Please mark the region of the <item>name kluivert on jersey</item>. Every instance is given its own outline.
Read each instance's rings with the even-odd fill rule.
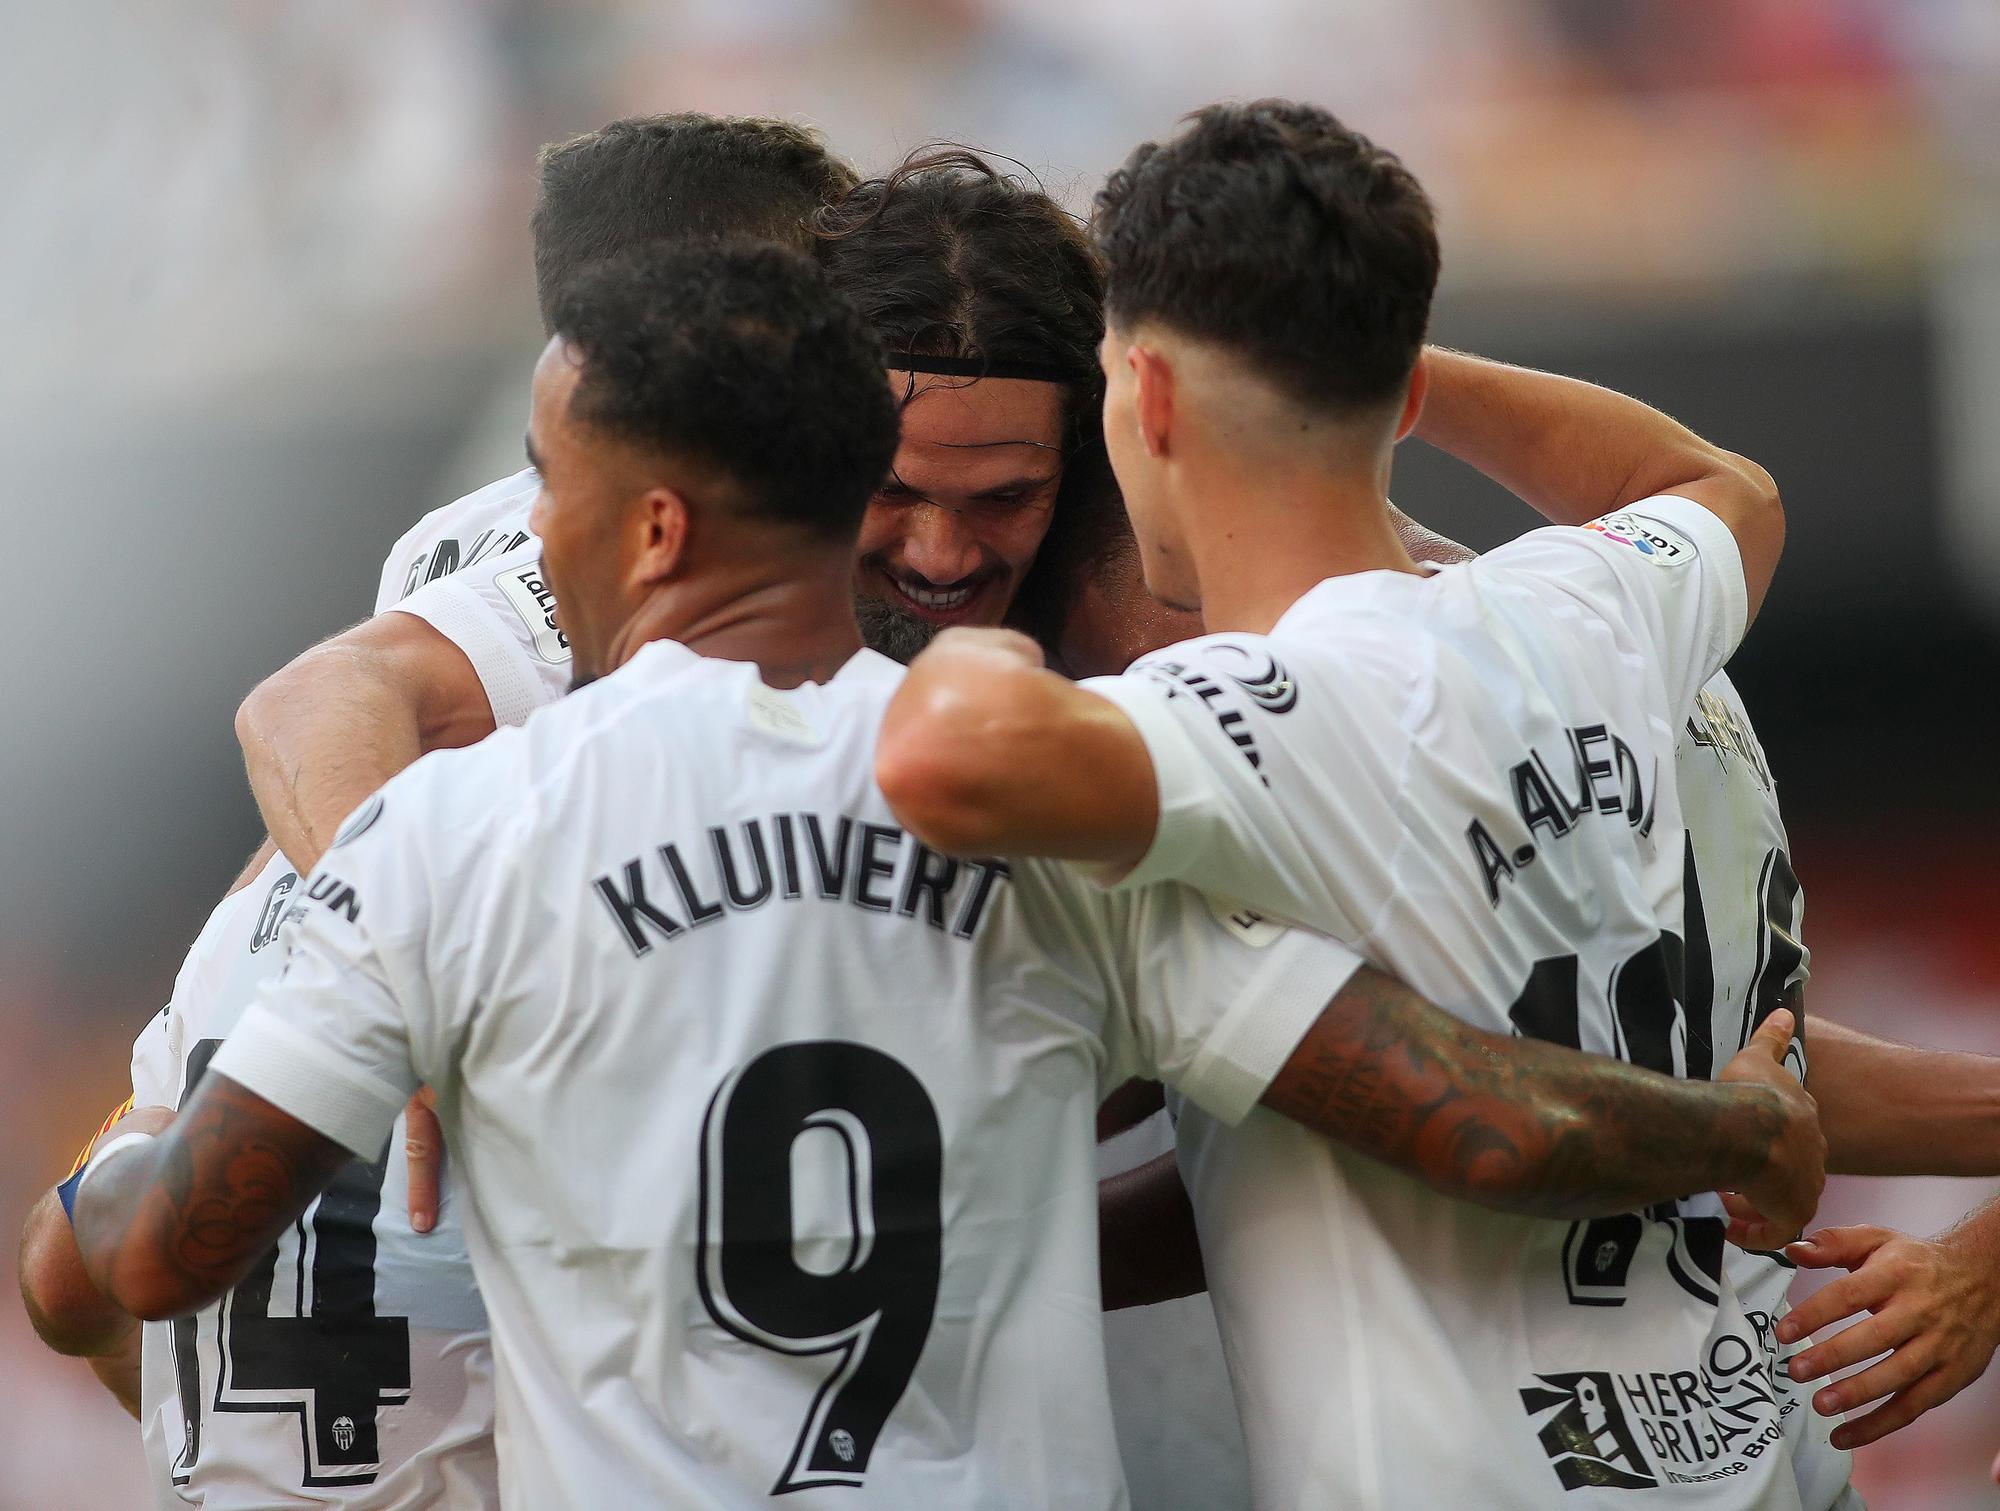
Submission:
[[[957,860],[929,849],[899,828],[850,817],[784,813],[744,821],[734,827],[711,826],[701,840],[665,842],[591,881],[591,888],[632,954],[644,957],[658,941],[673,939],[734,912],[751,912],[774,900],[796,901],[808,896],[847,903],[867,911],[923,920],[930,927],[960,939],[972,939],[999,885],[1012,874],[1000,859]],[[662,905],[669,891],[678,904],[678,916]]]

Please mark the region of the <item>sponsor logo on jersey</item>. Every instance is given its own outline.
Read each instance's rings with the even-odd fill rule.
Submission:
[[[571,654],[569,642],[557,625],[555,599],[538,562],[527,566],[512,568],[498,575],[496,582],[506,599],[519,615],[529,632],[536,655],[550,665],[568,663]]]
[[[1683,565],[1695,559],[1697,552],[1689,539],[1657,520],[1630,513],[1619,513],[1586,523],[1582,528],[1630,548],[1653,563],[1664,567]]]
[[[1255,735],[1231,688],[1248,696],[1253,705],[1272,715],[1289,713],[1298,702],[1297,686],[1289,673],[1268,651],[1217,640],[1200,648],[1205,664],[1197,665],[1177,660],[1160,660],[1137,663],[1133,671],[1166,685],[1170,696],[1191,695],[1200,700],[1265,785],[1270,786]]]
[[[339,913],[350,923],[358,922],[359,907],[358,896],[354,887],[335,876],[322,872],[314,876],[307,889],[307,897],[322,904],[330,911]]]
[[[1220,669],[1266,711],[1273,714],[1283,714],[1293,710],[1298,700],[1297,685],[1287,670],[1268,650],[1242,646],[1226,640],[1211,645],[1212,652],[1222,663]],[[1242,670],[1231,669],[1231,661],[1241,663]]]
[[[1538,1438],[1566,1492],[1588,1487],[1636,1489],[1657,1488],[1659,1481],[1646,1464],[1617,1397],[1611,1375],[1600,1373],[1536,1375],[1537,1385],[1520,1391],[1524,1406],[1539,1429]]]
[[[252,954],[257,953],[274,941],[277,937],[286,914],[288,901],[298,879],[296,873],[288,871],[275,880],[265,900],[249,947]],[[338,844],[342,841],[337,836],[334,843]]]
[[[1565,1490],[1589,1488],[1645,1489],[1665,1485],[1709,1483],[1747,1474],[1768,1454],[1780,1450],[1790,1418],[1802,1408],[1777,1352],[1769,1315],[1756,1311],[1743,1316],[1750,1332],[1737,1329],[1712,1336],[1699,1368],[1538,1374],[1519,1394],[1542,1447]],[[1789,1465],[1774,1471],[1789,1478]]]

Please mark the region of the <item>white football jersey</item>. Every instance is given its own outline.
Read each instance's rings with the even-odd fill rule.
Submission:
[[[524,545],[480,561],[426,585],[391,607],[392,611],[421,617],[465,654],[480,679],[498,728],[519,724],[537,709],[557,701],[568,689],[573,671],[568,640],[556,625],[554,599],[542,571],[540,542],[531,536]]]
[[[141,1423],[151,1474],[163,1506],[238,1511],[337,1506],[355,1511],[473,1510],[497,1506],[490,1338],[464,1246],[455,1181],[445,1183],[437,1228],[418,1236],[407,1221],[407,1171],[399,1136],[383,1160],[353,1162],[227,1297],[189,1317],[144,1325]],[[296,876],[281,856],[215,910],[180,970],[172,1000],[136,1041],[132,1068],[135,1104],[179,1106],[265,982],[278,973],[299,891]]]
[[[530,514],[540,488],[539,474],[528,468],[429,513],[400,540],[384,563],[375,612],[394,610],[422,618],[465,653],[483,685],[498,727],[516,724],[566,692],[571,674],[569,644],[554,622],[554,600],[540,569],[540,544],[529,529]]]
[[[527,520],[540,487],[539,474],[532,467],[490,484],[426,514],[399,539],[385,560],[373,609],[377,614],[395,606],[427,584],[444,578],[464,568],[517,549],[531,541]]]
[[[1701,692],[1679,743],[1676,767],[1687,832],[1689,866],[1686,875],[1687,972],[1685,1001],[1690,1023],[1690,1075],[1720,1072],[1761,1021],[1781,1005],[1800,1010],[1810,957],[1802,938],[1803,903],[1769,765],[1738,693],[1726,675],[1717,675]],[[1839,1419],[1823,1417],[1810,1407],[1811,1388],[1794,1384],[1782,1365],[1808,1344],[1780,1347],[1771,1328],[1786,1311],[1795,1268],[1778,1257],[1730,1248],[1726,1250],[1726,1270],[1761,1345],[1806,1511],[1825,1511],[1837,1504],[1851,1476],[1851,1455],[1830,1445],[1830,1432]],[[1804,1043],[1795,1038],[1790,1063],[1804,1077]],[[1695,1035],[1707,1023],[1705,1042]]]
[[[1132,713],[1160,773],[1161,829],[1128,885],[1179,878],[1262,913],[1323,929],[1470,1021],[1689,1075],[1691,1028],[1682,1002],[1684,845],[1672,754],[1698,689],[1731,652],[1745,625],[1745,587],[1733,536],[1691,501],[1661,497],[1582,528],[1550,528],[1428,577],[1382,572],[1335,578],[1306,593],[1266,636],[1214,635],[1144,658],[1125,677],[1092,683]],[[1723,1216],[1714,1196],[1573,1225],[1498,1213],[1442,1199],[1422,1184],[1254,1111],[1233,1131],[1190,1109],[1180,1123],[1181,1149],[1261,1507],[1617,1506],[1642,1487],[1689,1505],[1787,1507],[1797,1503],[1765,1351],[1722,1270]]]
[[[221,1050],[214,1066],[354,1149],[375,1152],[410,1085],[434,1085],[459,1173],[472,1252],[495,1332],[503,1495],[522,1510],[758,1506],[923,1508],[1124,1506],[1107,1395],[1100,1318],[1092,1125],[1100,1095],[1137,1071],[1164,1077],[1228,1122],[1244,1114],[1357,963],[1335,943],[1226,919],[1185,888],[1107,899],[1042,861],[952,861],[898,829],[872,778],[874,741],[902,668],[862,651],[827,684],[774,692],[749,667],[657,643],[621,670],[474,748],[430,755],[385,786],[316,873],[287,969]]]

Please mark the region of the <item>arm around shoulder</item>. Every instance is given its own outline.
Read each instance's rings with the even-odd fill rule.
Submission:
[[[943,635],[917,659],[888,707],[876,755],[876,780],[900,822],[921,841],[945,853],[961,855],[1034,855],[1128,866],[1136,864],[1150,846],[1158,815],[1158,789],[1145,741],[1122,709],[1045,668],[1033,643],[1011,631],[951,631]]]
[[[428,622],[404,611],[389,611],[340,633],[303,653],[254,688],[237,711],[236,729],[258,806],[278,847],[303,871],[315,866],[339,825],[365,797],[428,750],[469,745],[492,731],[495,722],[485,689],[466,652]]]

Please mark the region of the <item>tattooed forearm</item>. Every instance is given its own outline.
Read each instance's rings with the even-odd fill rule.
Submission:
[[[74,1221],[86,1268],[99,1285],[129,1310],[143,1317],[173,1315],[201,1306],[234,1285],[351,1157],[346,1151],[219,1073],[206,1076],[179,1117],[153,1148],[123,1153],[86,1183],[77,1201]]]
[[[1264,1097],[1265,1105],[1375,1159],[1416,1176],[1443,1192],[1498,1209],[1557,1218],[1600,1215],[1739,1183],[1760,1171],[1780,1133],[1782,1118],[1776,1095],[1764,1087],[1684,1081],[1555,1045],[1478,1030],[1437,1008],[1385,975],[1364,968],[1327,1010]]]

